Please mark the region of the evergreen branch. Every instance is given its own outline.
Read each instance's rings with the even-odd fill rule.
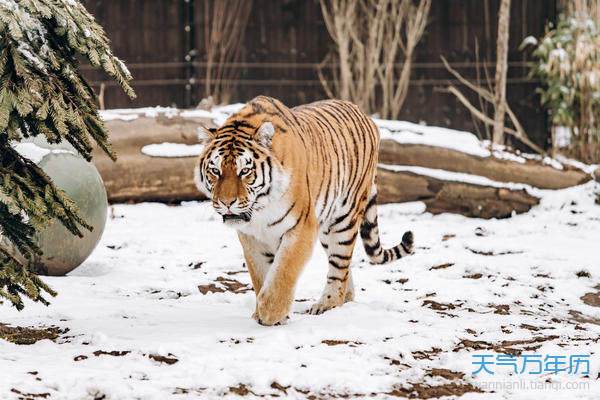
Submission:
[[[102,70],[116,81],[128,96],[134,99],[135,95],[129,83],[132,78],[124,63],[112,54],[108,38],[101,28],[78,0],[0,0],[0,253],[0,297],[7,299],[20,310],[23,306],[21,295],[47,304],[41,293],[56,294],[28,268],[40,252],[33,239],[35,232],[56,218],[74,235],[82,236],[81,228],[92,229],[80,216],[76,206],[36,164],[18,154],[11,146],[11,142],[42,135],[51,143],[59,143],[66,140],[87,160],[91,159],[94,142],[112,158],[116,157],[110,147],[107,130],[97,112],[98,97],[79,71],[78,56],[83,56],[95,67]]]

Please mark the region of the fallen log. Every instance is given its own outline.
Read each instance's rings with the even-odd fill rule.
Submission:
[[[193,170],[195,161],[194,157],[178,158],[163,158],[146,156],[142,154],[122,154],[116,163],[110,166],[111,161],[109,159],[96,162],[97,167],[104,181],[110,203],[144,202],[153,201],[171,203],[183,201],[198,200],[204,199],[193,182]]]
[[[169,158],[153,157],[143,154],[141,150],[145,145],[167,142],[193,145],[197,143],[196,129],[200,123],[206,123],[211,121],[199,119],[160,116],[156,118],[140,117],[132,121],[113,120],[105,122],[110,132],[112,145],[118,156],[115,163],[99,150],[95,150],[93,161],[102,176],[107,192],[109,203],[154,201],[165,202],[176,202],[203,199],[193,182],[194,157]]]
[[[580,170],[565,165],[563,171],[533,160],[527,160],[523,163],[500,159],[493,157],[481,157],[446,148],[415,144],[401,144],[392,140],[382,140],[380,147],[380,162],[387,164],[412,165],[483,176],[496,181],[522,183],[542,189],[560,189],[585,183],[591,179],[590,175]]]
[[[94,156],[94,162],[104,180],[110,202],[135,202],[150,201],[173,202],[204,199],[193,184],[193,171],[196,157],[177,157],[171,158],[150,156],[142,153],[142,148],[147,145],[168,142],[192,145],[197,143],[196,129],[200,122],[210,126],[211,120],[161,116],[155,118],[142,116],[130,121],[113,120],[107,122],[113,146],[119,157],[115,163],[98,151]],[[431,213],[452,212],[474,217],[489,218],[502,218],[528,210],[538,202],[536,198],[521,190],[446,180],[405,171],[391,171],[379,168],[379,202],[384,203],[416,201],[423,201]],[[578,170],[570,169],[560,170],[532,161],[521,163],[489,157],[479,157],[440,147],[402,144],[389,140],[383,140],[380,151],[380,159],[382,163],[413,165],[484,176],[498,182],[519,182],[542,188],[561,188],[575,185],[589,180],[590,176]]]
[[[416,201],[424,201],[427,211],[433,214],[438,214],[447,212],[461,214],[469,217],[486,218],[505,218],[528,211],[533,206],[539,204],[539,199],[529,194],[524,190],[518,190],[485,186],[461,182],[443,180],[432,177],[405,171],[393,171],[383,168],[378,168],[378,200],[380,204]]]

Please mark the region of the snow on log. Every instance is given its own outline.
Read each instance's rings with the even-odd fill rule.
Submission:
[[[423,201],[431,213],[453,212],[473,217],[490,218],[502,218],[526,211],[539,202],[535,196],[535,188],[556,189],[578,185],[591,179],[591,175],[580,170],[560,164],[554,160],[538,160],[502,151],[488,151],[467,132],[461,133],[468,146],[466,152],[459,151],[461,141],[457,139],[454,146],[444,146],[444,142],[452,143],[451,137],[456,131],[441,132],[442,128],[426,127],[403,123],[402,127],[425,132],[410,133],[382,132],[378,186],[380,203]],[[118,159],[115,164],[98,151],[94,155],[94,161],[104,180],[110,202],[136,202],[149,201],[172,202],[203,199],[193,183],[193,170],[197,154],[201,149],[197,142],[196,129],[199,124],[211,125],[214,116],[208,111],[179,111],[175,109],[143,109],[135,110],[109,111],[104,115]],[[224,110],[218,118],[225,119],[227,114]]]

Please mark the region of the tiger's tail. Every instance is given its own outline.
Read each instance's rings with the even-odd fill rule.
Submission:
[[[413,251],[414,237],[412,232],[408,231],[404,233],[400,244],[388,249],[384,249],[381,244],[378,225],[377,208],[377,189],[375,184],[373,184],[367,205],[365,209],[363,221],[360,227],[360,235],[362,239],[365,250],[372,263],[377,264],[384,264],[401,258],[412,253]]]

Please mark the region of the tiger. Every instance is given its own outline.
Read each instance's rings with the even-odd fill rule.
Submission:
[[[378,227],[376,173],[378,163],[379,133],[373,121],[351,102],[336,100],[325,100],[290,108],[274,98],[259,95],[247,103],[218,128],[200,127],[198,135],[204,147],[194,167],[194,180],[199,190],[205,194],[224,223],[236,230],[256,297],[256,307],[252,317],[262,325],[286,324],[294,298],[296,284],[303,268],[311,256],[317,237],[328,256],[328,270],[325,287],[319,300],[308,309],[309,314],[319,314],[353,300],[355,292],[350,266],[355,243],[359,233],[370,261],[375,264],[389,263],[413,252],[414,237],[411,231],[404,232],[400,245],[387,249],[382,248]]]

